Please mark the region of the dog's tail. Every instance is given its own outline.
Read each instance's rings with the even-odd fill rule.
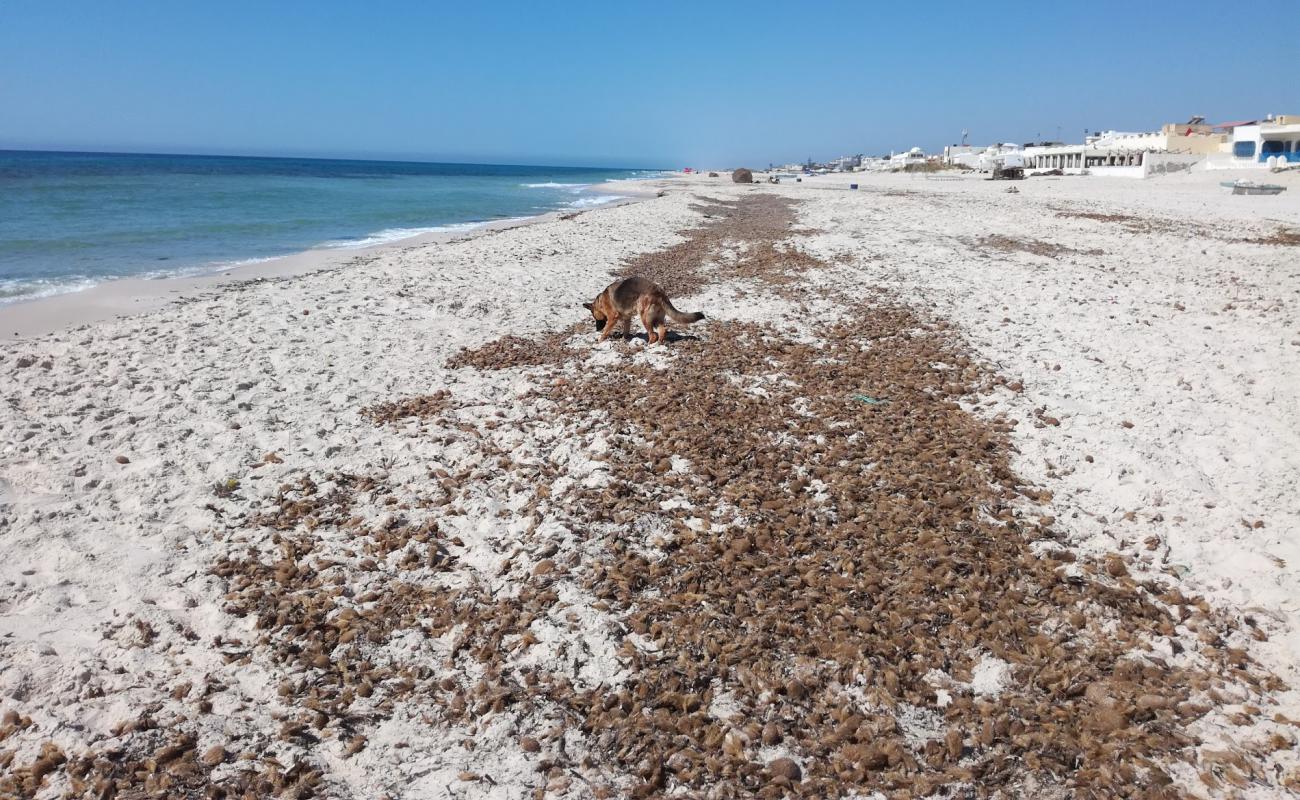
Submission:
[[[664,303],[665,309],[665,314],[668,319],[677,324],[687,324],[697,322],[704,319],[705,315],[701,312],[690,312],[690,313],[678,311],[669,300],[665,299]]]

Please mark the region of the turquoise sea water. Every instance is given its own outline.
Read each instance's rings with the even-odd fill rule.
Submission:
[[[656,174],[641,170],[306,159],[0,151],[0,303],[75,290],[123,276],[165,277],[218,270],[239,262],[276,257],[316,247],[358,247],[440,230],[456,230],[499,219],[526,217],[552,210],[600,205],[618,196],[590,191],[591,184]]]

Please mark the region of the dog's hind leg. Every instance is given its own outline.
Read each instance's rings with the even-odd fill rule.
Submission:
[[[657,327],[658,341],[663,344],[668,343],[666,338],[667,332],[665,322],[661,319],[658,323]]]
[[[649,309],[647,308],[641,312],[641,320],[647,334],[647,344],[654,344],[657,340],[655,330],[655,320],[652,316]]]

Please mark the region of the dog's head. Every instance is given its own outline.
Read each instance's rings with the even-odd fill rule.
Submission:
[[[591,312],[595,321],[595,328],[597,332],[602,332],[608,320],[599,312],[598,312],[593,303],[584,303],[583,306]]]

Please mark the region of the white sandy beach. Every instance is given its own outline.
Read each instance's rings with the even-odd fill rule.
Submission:
[[[32,763],[50,741],[69,755],[109,750],[127,741],[145,709],[156,730],[189,731],[200,754],[220,745],[232,754],[213,774],[239,769],[234,753],[273,753],[285,770],[304,758],[321,767],[329,796],[453,797],[598,796],[582,768],[565,782],[537,767],[556,745],[523,742],[520,732],[551,727],[508,707],[471,727],[444,724],[413,700],[373,706],[317,742],[276,736],[297,713],[282,686],[309,679],[257,648],[257,615],[233,616],[224,607],[233,588],[212,571],[216,562],[255,551],[274,561],[279,534],[259,523],[283,485],[306,475],[325,487],[339,474],[383,476],[401,502],[372,499],[353,513],[380,527],[401,512],[439,526],[455,563],[425,577],[441,591],[476,586],[508,596],[522,580],[567,558],[581,563],[600,542],[536,516],[510,475],[451,438],[418,438],[361,416],[362,408],[446,389],[462,402],[461,415],[516,464],[550,463],[570,485],[603,481],[602,437],[567,423],[539,423],[528,367],[490,371],[447,367],[448,357],[507,335],[540,336],[584,324],[571,346],[590,349],[592,362],[673,366],[674,345],[647,352],[642,342],[596,344],[583,308],[623,259],[669,246],[700,221],[699,200],[771,192],[796,199],[802,249],[833,265],[806,278],[827,292],[878,286],[926,318],[950,321],[978,360],[1015,385],[968,402],[980,417],[1014,419],[1015,471],[1051,494],[1035,509],[1084,560],[1118,553],[1136,579],[1153,575],[1241,623],[1236,646],[1289,687],[1262,697],[1223,693],[1197,727],[1200,754],[1248,750],[1260,773],[1229,790],[1241,797],[1277,797],[1300,786],[1295,747],[1300,706],[1300,248],[1266,241],[1282,228],[1300,229],[1300,175],[1271,176],[1290,189],[1277,197],[1236,197],[1217,186],[1227,173],[1197,173],[1145,181],[1081,177],[1002,182],[903,175],[826,176],[777,185],[735,186],[724,176],[652,181],[667,195],[468,236],[413,242],[298,268],[165,287],[136,304],[130,290],[0,308],[0,376],[0,712],[14,712],[0,747],[13,767]],[[537,644],[506,659],[513,668],[553,668],[572,650],[589,654],[575,684],[617,687],[627,668],[620,653],[644,643],[572,581],[553,584],[565,608],[533,623]],[[709,315],[693,332],[707,348],[713,321],[770,322],[806,337],[847,309],[805,300],[805,307],[763,284],[732,278],[673,302]],[[369,660],[381,665],[419,657],[435,682],[459,671],[451,637],[425,642],[406,637],[377,644]],[[1169,768],[1180,792],[1215,797],[1198,768]],[[1197,633],[1183,626],[1151,647],[1175,662]],[[323,532],[324,560],[353,558],[347,538]],[[597,744],[574,728],[566,744],[576,763]],[[47,778],[38,797],[62,797],[70,781],[60,773]],[[1247,725],[1231,721],[1244,706],[1272,703]],[[464,491],[449,505],[434,494],[449,479]],[[1251,747],[1271,736],[1287,744],[1262,757]],[[754,758],[807,756],[754,745]],[[212,713],[193,712],[202,686]]]

